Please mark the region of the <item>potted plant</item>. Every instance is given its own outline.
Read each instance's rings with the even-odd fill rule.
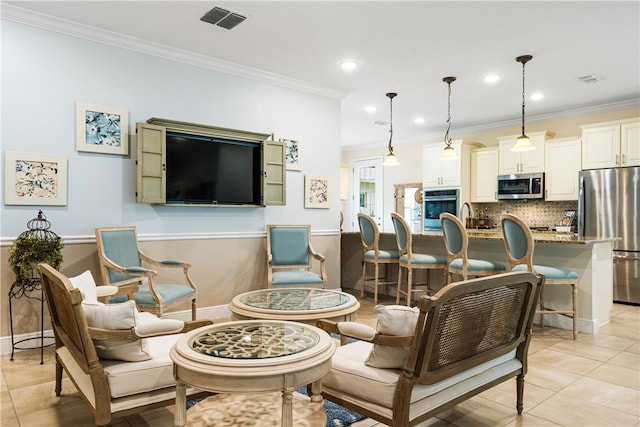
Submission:
[[[19,235],[13,243],[9,251],[9,264],[16,277],[16,282],[22,283],[37,277],[37,273],[34,270],[37,264],[43,262],[47,263],[57,270],[63,262],[62,250],[64,246],[61,238],[54,233],[48,230],[50,224],[40,211],[37,218],[28,222],[29,229]]]

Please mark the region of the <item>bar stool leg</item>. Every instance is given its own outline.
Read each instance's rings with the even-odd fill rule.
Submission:
[[[578,315],[578,295],[577,282],[576,284],[575,282],[571,284],[572,288],[572,292],[573,314],[573,336],[574,340],[577,339],[578,331],[577,326],[578,318],[577,313]]]
[[[411,304],[412,291],[413,269],[409,268],[408,267],[407,280],[407,296],[406,305],[409,307]]]
[[[402,287],[402,267],[399,266],[398,271],[398,281],[396,295],[396,305],[399,305],[400,300],[400,296]]]
[[[365,289],[366,277],[366,270],[367,262],[363,260],[362,263],[361,283],[361,299],[364,298]]]
[[[544,326],[544,309],[545,311],[543,295],[544,291],[544,285],[543,285],[540,290],[540,297],[539,301],[540,313],[540,325],[542,329]]]
[[[378,298],[379,284],[379,264],[375,262],[374,267],[374,305],[377,305]]]

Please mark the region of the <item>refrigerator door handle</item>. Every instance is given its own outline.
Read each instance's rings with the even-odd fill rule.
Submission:
[[[584,237],[585,231],[585,217],[584,219],[585,211],[584,213],[585,205],[585,181],[584,177],[581,173],[579,176],[579,181],[578,210],[578,225],[577,223],[578,235],[580,238]]]

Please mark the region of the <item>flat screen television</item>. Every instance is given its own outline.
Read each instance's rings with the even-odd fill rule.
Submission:
[[[166,133],[166,204],[234,205],[261,205],[261,144],[255,143],[171,132]]]

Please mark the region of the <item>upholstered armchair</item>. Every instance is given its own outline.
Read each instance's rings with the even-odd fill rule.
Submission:
[[[317,325],[329,333],[336,333],[358,340],[338,348],[332,359],[332,368],[322,380],[322,393],[325,398],[391,427],[409,427],[414,426],[467,399],[513,377],[517,377],[515,395],[517,413],[521,415],[523,408],[524,379],[527,372],[527,355],[535,306],[543,278],[529,273],[506,273],[449,284],[432,296],[422,296],[416,308],[398,305],[390,306],[376,306],[377,324],[376,329],[357,323],[322,320]]]
[[[197,294],[195,285],[189,275],[190,264],[181,261],[171,260],[157,260],[144,253],[139,247],[136,228],[132,226],[123,227],[108,227],[95,229],[102,285],[118,285],[119,291],[116,296],[111,297],[110,302],[121,302],[127,299],[134,299],[140,310],[147,311],[160,316],[166,311],[191,300],[192,321],[196,319],[196,300]],[[148,265],[158,269],[182,269],[185,280],[181,283],[164,284],[156,283],[158,272],[143,265]]]
[[[47,264],[38,265],[55,337],[56,355],[56,377],[55,392],[58,397],[62,392],[62,373],[66,373],[94,414],[96,426],[107,426],[114,417],[124,416],[175,403],[175,381],[173,377],[173,364],[169,356],[170,349],[182,333],[213,323],[206,320],[185,322],[171,319],[160,319],[149,313],[139,313],[133,301],[116,304],[103,304],[97,301],[96,286],[89,271],[74,278],[68,278]],[[195,397],[204,394],[196,390],[188,390],[188,394]]]
[[[284,286],[318,287],[325,288],[327,284],[327,276],[325,264],[325,257],[313,249],[310,240],[311,230],[309,225],[267,225],[267,277],[268,287]],[[312,260],[316,260],[319,265],[317,273],[312,270]]]

